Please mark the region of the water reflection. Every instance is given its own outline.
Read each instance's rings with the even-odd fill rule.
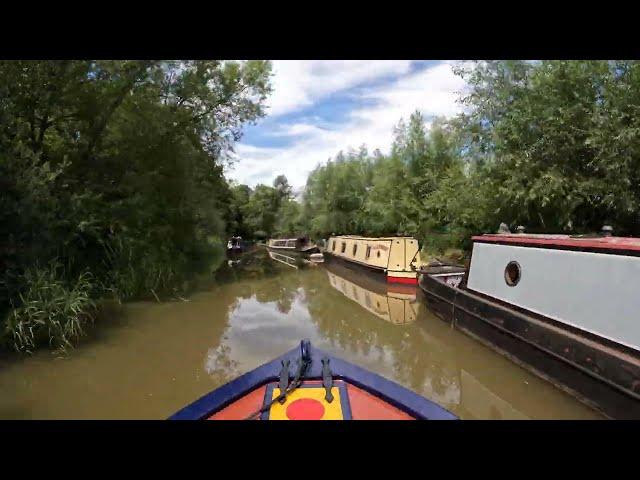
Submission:
[[[367,275],[359,274],[335,263],[326,265],[327,274],[331,286],[342,293],[348,298],[378,317],[393,324],[400,325],[408,324],[416,321],[421,304],[417,300],[417,286],[387,284],[384,280],[371,279]]]
[[[268,255],[267,250],[256,250],[237,259],[233,264],[223,263],[206,291],[191,296],[188,302],[155,303],[143,302],[126,305],[117,321],[101,323],[90,338],[64,359],[56,360],[47,352],[37,352],[33,357],[3,360],[0,369],[0,418],[165,418],[185,404],[233,378],[295,347],[302,338],[309,338],[317,346],[393,380],[445,406],[463,418],[597,418],[594,412],[436,318],[425,308],[421,291],[405,292],[398,297],[381,286],[327,266],[292,268]],[[396,315],[389,299],[404,302],[405,314]],[[377,298],[383,308],[372,308]]]

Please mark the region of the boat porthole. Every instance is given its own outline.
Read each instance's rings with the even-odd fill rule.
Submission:
[[[357,244],[354,244],[353,247],[353,256],[355,257],[357,250]]]
[[[332,244],[332,251],[335,251],[336,244],[335,239]]]
[[[520,280],[521,276],[521,268],[518,262],[512,261],[507,264],[504,272],[505,282],[510,286],[516,286]]]
[[[346,247],[346,242],[342,242],[341,249],[341,253],[345,253]]]
[[[368,259],[369,259],[371,251],[371,246],[367,245],[366,249],[366,253],[365,258]]]

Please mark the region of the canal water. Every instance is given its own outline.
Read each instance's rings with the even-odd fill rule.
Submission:
[[[189,297],[187,301],[130,303],[117,308],[108,320],[97,323],[79,346],[64,356],[41,350],[30,356],[11,356],[0,360],[0,419],[162,419],[216,387],[297,346],[302,338],[309,338],[314,345],[401,384],[447,408],[464,419],[594,419],[602,417],[568,395],[536,377],[440,320],[427,309],[422,292],[413,288],[393,288],[348,269],[327,265],[314,265],[270,255],[263,248],[223,264],[210,287]]]

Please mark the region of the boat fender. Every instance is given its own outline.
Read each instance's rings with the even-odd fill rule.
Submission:
[[[279,377],[279,386],[280,392],[285,392],[289,385],[289,370],[290,360],[282,360],[282,368]],[[284,404],[286,400],[284,396],[279,400],[280,404]]]
[[[312,360],[309,350],[310,343],[308,339],[301,342],[301,357],[299,358],[297,363],[298,367],[294,379],[284,390],[280,389],[280,394],[275,398],[269,401],[265,401],[262,407],[245,418],[245,420],[250,420],[256,418],[257,416],[270,409],[272,404],[277,401],[286,400],[287,395],[297,389],[301,384],[311,365]],[[283,367],[280,373],[280,382],[285,373],[288,377],[288,369],[289,361],[288,359],[285,368],[285,362],[281,363]],[[279,387],[283,384],[279,383]]]
[[[333,395],[331,391],[333,384],[332,374],[329,365],[329,359],[325,357],[322,360],[322,376],[323,386],[326,390],[325,399],[330,404],[333,400]]]
[[[310,340],[308,339],[303,339],[301,342],[300,346],[301,350],[301,356],[302,360],[306,363],[311,363],[310,344]]]

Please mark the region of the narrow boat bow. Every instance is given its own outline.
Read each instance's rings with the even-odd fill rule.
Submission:
[[[303,340],[299,347],[257,368],[214,390],[171,416],[170,420],[231,419],[331,419],[335,420],[362,419],[415,419],[450,420],[458,418],[439,405],[401,386],[378,375],[312,347],[308,340]]]

